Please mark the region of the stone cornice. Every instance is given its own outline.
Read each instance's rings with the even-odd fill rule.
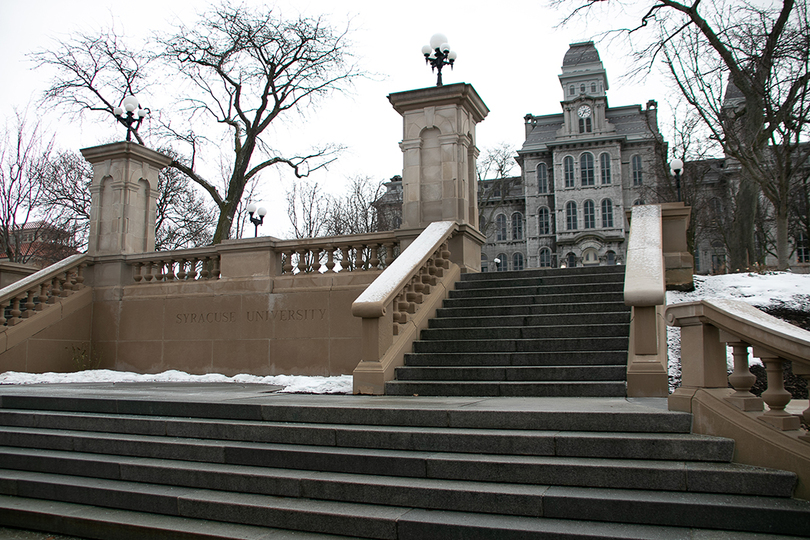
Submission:
[[[490,111],[475,90],[472,85],[464,83],[452,84],[389,94],[388,98],[394,109],[402,115],[410,111],[423,109],[430,106],[447,105],[456,105],[462,107],[473,115],[476,123],[482,121]]]

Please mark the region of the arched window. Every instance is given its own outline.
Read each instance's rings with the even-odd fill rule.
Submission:
[[[591,93],[596,93],[596,84],[597,83],[593,82],[591,84]]]
[[[575,93],[575,87],[574,85],[570,85],[569,88],[569,95],[574,95]]]
[[[567,230],[577,230],[577,207],[576,202],[570,201],[565,205],[566,211],[566,226]]]
[[[505,214],[498,214],[495,219],[496,241],[505,241],[508,239],[507,234],[507,222]]]
[[[638,199],[633,202],[633,206],[643,205],[645,204],[643,200],[642,199]]]
[[[594,202],[590,200],[586,200],[583,206],[584,228],[587,229],[591,229],[595,228],[595,207]]]
[[[503,253],[501,253],[496,256],[496,261],[494,261],[496,265],[496,271],[508,271],[508,261],[509,263],[507,256]]]
[[[602,206],[602,228],[613,228],[613,207],[611,199],[604,199],[601,204]]]
[[[547,167],[545,163],[540,163],[537,167],[537,175],[538,193],[543,194],[548,192],[548,182]]]
[[[574,187],[574,159],[570,156],[566,156],[563,161],[564,169],[564,180],[566,188],[570,188]]]
[[[601,184],[606,185],[611,184],[611,164],[610,155],[606,153],[602,153],[600,157]]]
[[[486,255],[487,254],[482,253],[481,256],[481,271],[483,272],[487,272],[488,270],[488,259]]]
[[[395,216],[392,221],[393,229],[398,229],[402,226],[402,221],[401,217],[397,216]]]
[[[609,265],[615,265],[616,263],[616,255],[614,251],[610,250],[605,253],[606,260],[606,264]]]
[[[551,253],[550,248],[545,247],[540,250],[539,255],[539,266],[542,268],[547,268],[552,266]]]
[[[643,183],[642,160],[639,155],[634,155],[631,159],[631,165],[633,181],[633,186],[641,186]]]
[[[523,234],[524,229],[523,224],[523,216],[520,212],[516,212],[511,215],[512,223],[512,240],[522,240],[524,235]]]
[[[523,270],[524,266],[524,257],[522,253],[518,252],[513,254],[513,258],[512,269],[515,270]]]
[[[542,207],[538,209],[538,235],[546,235],[551,234],[550,217],[550,212],[548,207]]]
[[[576,267],[577,259],[574,253],[573,252],[569,252],[566,256],[566,265],[568,268],[572,268]]]
[[[594,162],[593,155],[588,152],[586,152],[581,155],[580,161],[581,175],[581,181],[583,186],[591,186],[595,185]]]
[[[713,222],[719,222],[723,214],[722,209],[722,204],[719,198],[714,197],[710,201],[710,217]]]
[[[580,85],[580,91],[581,93],[585,93],[586,89],[585,85],[586,84],[582,83]]]

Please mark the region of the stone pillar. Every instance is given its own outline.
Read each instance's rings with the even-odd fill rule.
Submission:
[[[666,275],[666,290],[673,290],[690,291],[694,290],[693,278],[694,268],[694,259],[687,246],[687,230],[689,225],[691,213],[691,207],[687,206],[682,202],[660,204],[662,213],[663,245]]]
[[[459,234],[464,237],[461,266],[464,271],[480,271],[480,247],[486,239],[478,230],[478,216],[476,160],[478,154],[475,132],[476,124],[485,118],[489,110],[470,84],[461,83],[390,94],[388,98],[395,110],[403,116],[403,139],[400,145],[403,152],[403,184],[402,229],[424,229],[428,224],[438,221],[454,221],[463,227]]]
[[[94,256],[139,253],[154,251],[158,172],[172,162],[170,158],[136,143],[128,142],[118,142],[100,146],[82,149],[82,154],[93,166],[94,173],[90,191],[92,196],[88,245],[88,254]]]

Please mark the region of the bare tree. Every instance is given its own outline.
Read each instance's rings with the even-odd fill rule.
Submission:
[[[44,181],[54,140],[44,138],[39,124],[29,125],[25,113],[16,112],[13,126],[6,125],[0,139],[0,249],[9,262],[26,263],[38,258],[51,259],[53,254],[43,253],[59,243],[47,221],[48,208],[42,206]]]
[[[374,232],[380,229],[380,213],[375,205],[376,201],[380,199],[385,189],[382,182],[374,182],[370,177],[356,176],[351,180],[346,193],[340,197],[333,199],[331,208],[328,215],[326,227],[326,235],[339,235],[360,234]]]
[[[345,32],[338,32],[320,19],[299,18],[287,20],[270,10],[254,13],[243,7],[224,3],[203,15],[198,23],[191,27],[180,25],[174,34],[160,39],[164,57],[196,90],[197,96],[186,99],[184,107],[191,117],[206,116],[230,132],[233,166],[226,193],[222,194],[195,170],[193,157],[199,152],[201,139],[191,132],[185,137],[192,157],[173,164],[205,188],[220,209],[220,215],[213,241],[217,243],[229,237],[235,213],[248,182],[266,168],[278,164],[287,164],[299,178],[331,162],[336,148],[326,147],[295,156],[278,156],[262,137],[272,123],[286,113],[311,106],[315,100],[343,87],[359,74],[356,67],[348,61]]]
[[[247,185],[265,169],[277,164],[288,165],[297,177],[304,177],[334,160],[339,147],[330,145],[293,155],[283,155],[274,151],[268,141],[268,127],[293,112],[301,112],[329,93],[346,88],[360,73],[351,60],[347,48],[345,31],[338,31],[320,19],[303,18],[285,19],[268,8],[258,11],[225,2],[209,9],[192,25],[179,24],[173,34],[157,37],[153,51],[129,49],[115,31],[79,35],[76,39],[58,42],[56,47],[34,53],[33,58],[39,65],[56,68],[57,73],[44,97],[53,104],[66,105],[75,111],[101,111],[111,115],[124,96],[158,86],[152,68],[158,65],[163,67],[160,80],[167,94],[183,88],[188,98],[181,100],[178,108],[182,120],[163,114],[160,118],[162,136],[181,152],[170,165],[201,185],[217,206],[219,215],[212,242],[217,243],[231,236],[235,217]],[[198,168],[200,155],[220,151],[223,140],[230,155],[229,177],[224,190],[218,189],[219,182],[206,177]]]
[[[324,194],[317,183],[306,180],[294,182],[291,189],[286,192],[288,218],[292,226],[292,232],[295,238],[312,238],[325,235],[327,228],[327,219],[332,207],[331,198]]]
[[[810,24],[806,2],[793,0],[764,4],[752,1],[698,0],[683,2],[672,0],[650,0],[644,4],[639,25],[615,31],[631,39],[639,72],[648,72],[660,59],[676,87],[701,118],[702,122],[727,155],[740,162],[741,170],[730,251],[732,269],[744,268],[755,258],[754,229],[759,193],[763,194],[774,207],[779,268],[786,268],[788,257],[788,200],[794,183],[808,158],[808,149],[799,144],[801,138],[807,136],[810,101]],[[605,7],[607,3],[591,0],[582,0],[566,20]],[[617,0],[605,9],[630,6]],[[555,0],[554,4],[562,6],[562,0]]]
[[[481,159],[477,160],[477,173],[479,184],[478,194],[479,202],[479,227],[482,233],[487,234],[492,225],[493,217],[501,207],[514,197],[522,194],[521,190],[522,186],[520,176],[510,176],[517,164],[515,157],[516,153],[514,149],[506,143],[501,143],[493,147],[485,149]]]

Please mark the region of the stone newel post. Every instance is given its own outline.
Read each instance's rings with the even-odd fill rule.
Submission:
[[[88,254],[95,256],[138,253],[154,251],[158,172],[172,162],[170,158],[136,143],[128,142],[118,142],[100,146],[82,149],[82,154],[93,166],[94,174],[90,190],[92,197],[88,246]]]
[[[390,94],[388,98],[395,110],[403,116],[403,139],[400,145],[403,152],[403,184],[402,229],[422,230],[431,223],[441,221],[454,221],[461,226],[459,233],[450,241],[454,259],[465,271],[480,271],[480,247],[486,239],[478,229],[478,213],[476,165],[477,154],[475,128],[485,118],[489,110],[471,85],[460,83]]]

